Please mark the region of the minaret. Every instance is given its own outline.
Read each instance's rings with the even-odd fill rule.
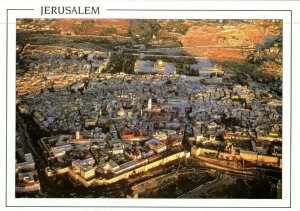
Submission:
[[[80,139],[80,131],[76,131],[76,139]]]
[[[149,98],[148,103],[148,111],[151,111],[152,107],[152,100],[153,99]]]

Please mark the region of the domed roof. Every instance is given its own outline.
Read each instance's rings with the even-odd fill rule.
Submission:
[[[118,112],[117,113],[118,116],[123,117],[125,114],[125,112],[123,108],[120,108]]]

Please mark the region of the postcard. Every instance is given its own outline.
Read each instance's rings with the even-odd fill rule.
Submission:
[[[300,114],[293,108],[298,101],[295,97],[299,85],[294,83],[299,65],[299,41],[294,41],[295,33],[299,32],[298,2],[266,1],[259,2],[253,1],[117,1],[64,2],[44,1],[15,5],[6,2],[4,23],[5,57],[3,72],[6,92],[2,91],[6,101],[5,120],[3,159],[3,200],[7,210],[20,208],[37,209],[44,207],[50,209],[76,208],[111,209],[151,208],[179,209],[268,208],[295,209],[299,208],[296,197],[297,174],[293,168],[300,159],[295,157],[297,144],[294,117]]]

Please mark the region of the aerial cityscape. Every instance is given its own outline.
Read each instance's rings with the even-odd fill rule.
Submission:
[[[15,198],[189,198],[282,199],[282,20],[209,20],[159,19],[146,20],[128,19],[17,19],[16,32],[16,141]]]

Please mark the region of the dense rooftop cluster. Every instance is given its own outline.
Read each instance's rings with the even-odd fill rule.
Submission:
[[[109,185],[123,180],[132,181],[140,174],[147,174],[164,165],[179,161],[185,159],[186,163],[193,163],[238,171],[253,171],[258,165],[281,169],[282,165],[282,102],[280,94],[268,84],[263,84],[263,79],[252,77],[253,73],[232,71],[223,63],[216,63],[211,58],[186,55],[167,55],[173,48],[167,49],[162,55],[158,54],[160,46],[159,36],[176,36],[196,34],[195,40],[199,39],[207,44],[220,48],[233,46],[238,48],[253,47],[253,41],[249,40],[239,41],[245,30],[236,30],[244,24],[249,28],[250,21],[234,22],[202,22],[197,25],[197,21],[188,20],[183,23],[179,21],[145,21],[148,30],[157,30],[149,38],[151,47],[158,47],[147,52],[150,43],[138,45],[140,24],[137,20],[131,27],[131,35],[136,37],[131,47],[117,45],[113,51],[60,46],[27,44],[17,49],[17,73],[16,82],[17,114],[29,122],[30,128],[48,135],[37,141],[46,164],[45,173],[48,177],[66,173],[87,187],[91,185]],[[272,22],[268,21],[254,22],[250,37],[262,41],[269,32],[276,35],[271,44],[260,48],[248,55],[248,61],[262,69],[269,68],[280,74],[281,70],[281,51],[279,23],[274,20],[272,27],[267,27]],[[211,40],[208,35],[206,40],[201,39],[203,31],[208,34],[233,34],[230,36]],[[25,158],[19,159],[15,169],[22,165],[21,160],[35,166],[31,154],[25,154]],[[32,175],[37,175],[32,173],[18,176],[28,178],[34,182]],[[268,28],[261,34],[256,35],[256,31],[260,31],[263,25]],[[281,80],[275,80],[276,88],[281,89]],[[106,33],[117,33],[118,30],[109,29]],[[187,45],[190,41],[186,37],[181,40]],[[222,55],[222,50],[214,48],[218,54]],[[186,26],[178,29],[180,23]],[[95,24],[93,21],[84,24]],[[164,28],[157,28],[157,24]],[[33,31],[37,29],[28,27]]]

